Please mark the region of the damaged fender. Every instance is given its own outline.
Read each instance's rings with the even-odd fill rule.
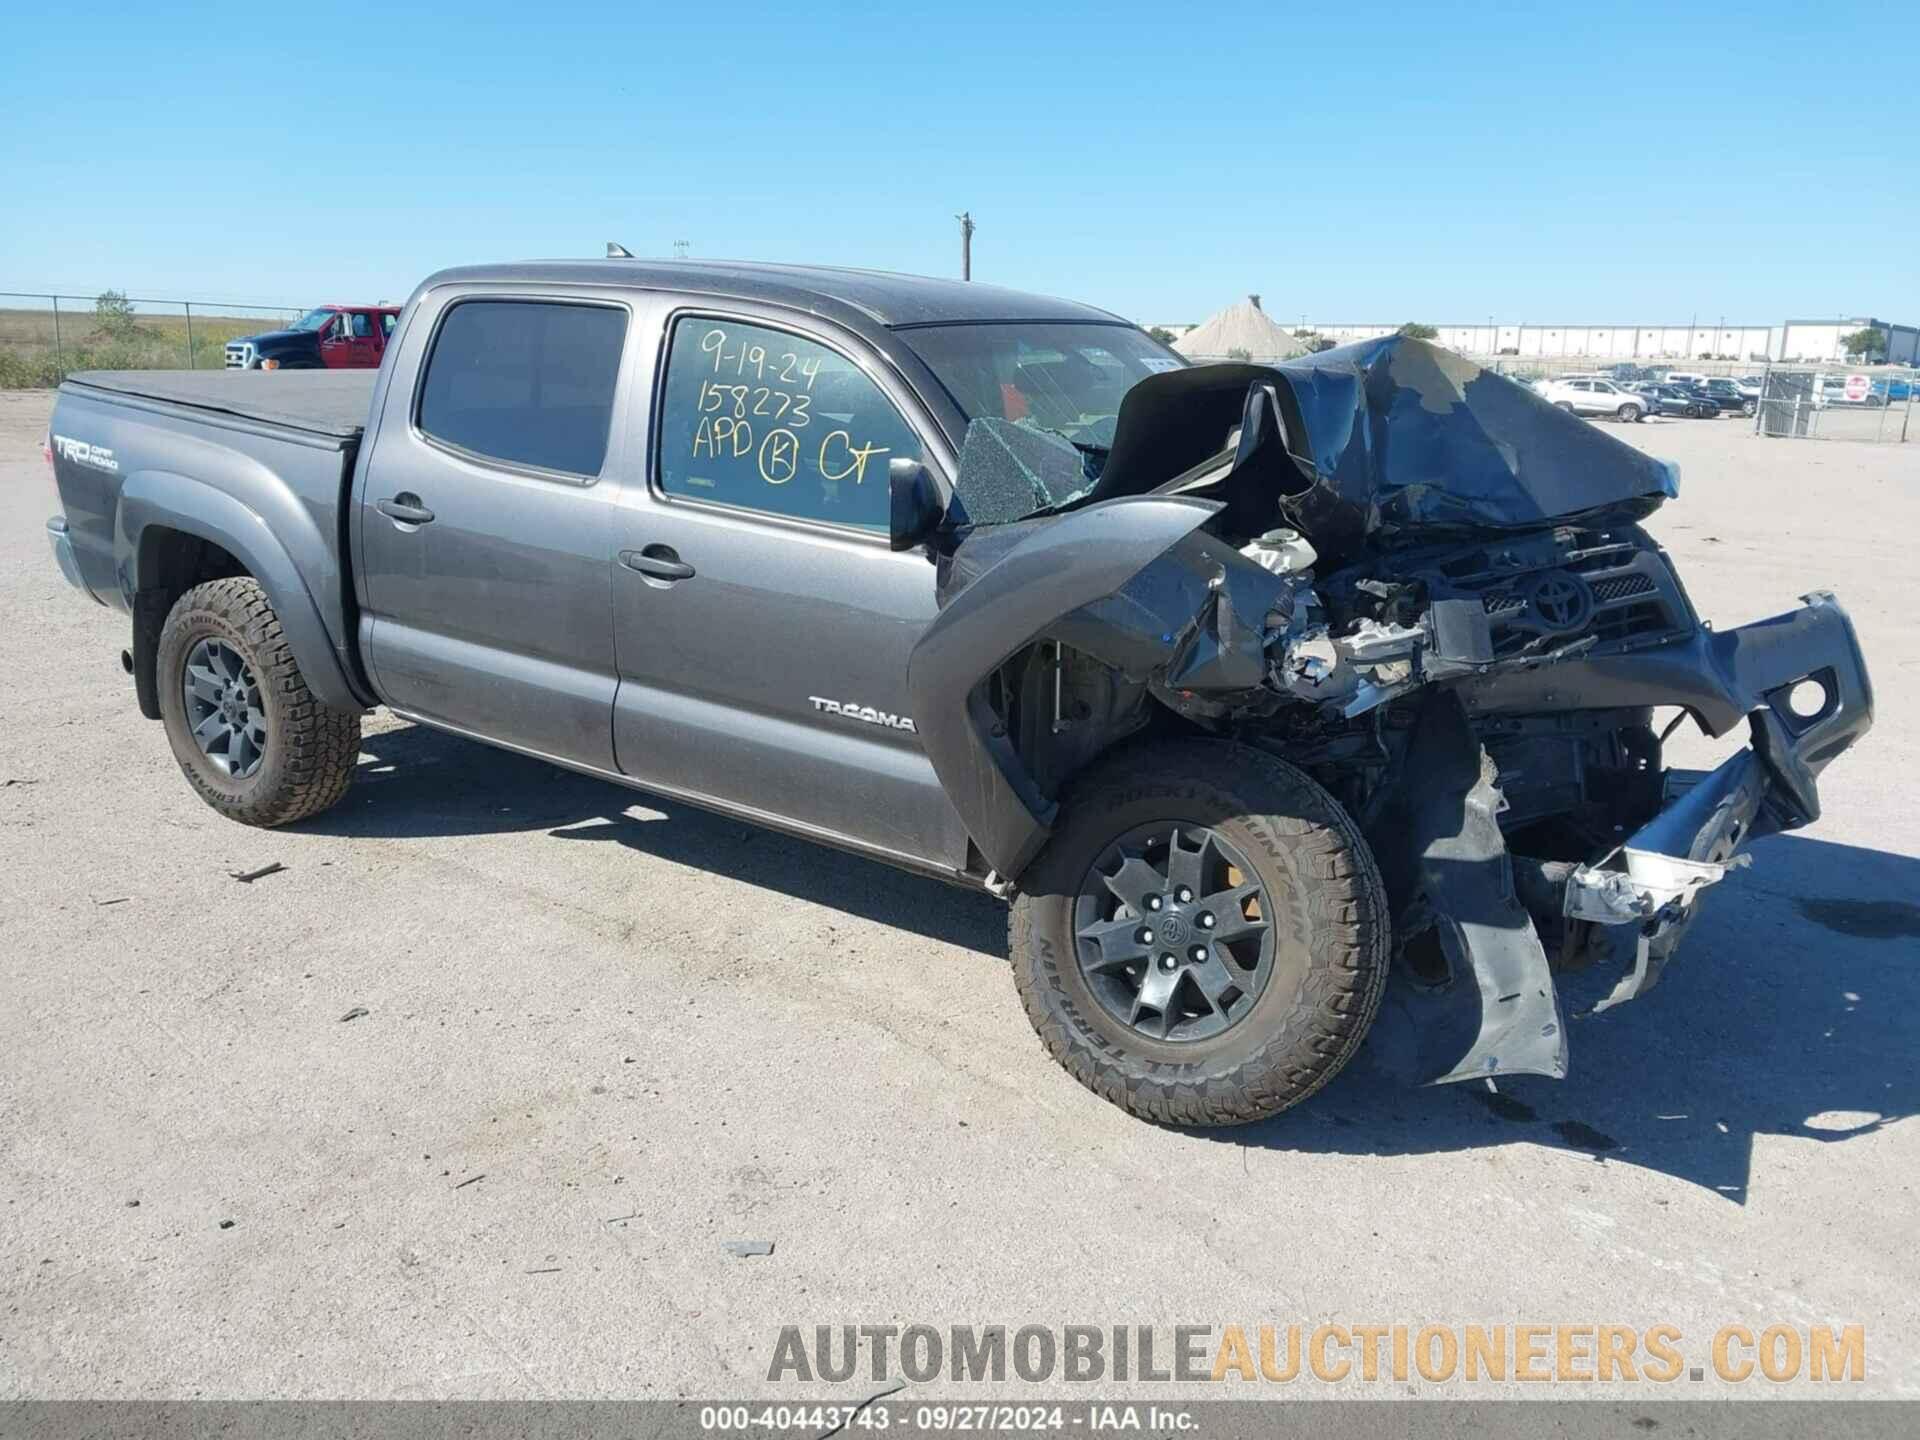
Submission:
[[[1199,529],[1222,507],[1189,497],[1127,497],[1046,518],[980,530],[960,545],[942,576],[939,613],[908,658],[907,685],[921,744],[981,855],[1001,880],[1015,879],[1049,838],[1057,807],[1038,788],[987,701],[982,682],[1022,648],[1044,637],[1060,640],[1107,663],[1129,679],[1229,696],[1259,691],[1268,669],[1263,643],[1269,611],[1290,600],[1286,584]]]

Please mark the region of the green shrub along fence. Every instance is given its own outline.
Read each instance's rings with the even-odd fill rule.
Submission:
[[[228,339],[284,326],[302,312],[297,306],[215,304],[195,301],[136,299],[109,290],[93,297],[0,292],[0,389],[52,388],[69,374],[80,370],[222,368]]]

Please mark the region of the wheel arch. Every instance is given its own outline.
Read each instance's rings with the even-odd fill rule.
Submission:
[[[296,563],[265,517],[234,496],[203,481],[166,471],[150,470],[128,474],[120,492],[115,525],[116,575],[133,613],[134,678],[142,714],[159,719],[156,667],[158,634],[167,614],[182,594],[202,582],[234,575],[253,577],[267,593],[314,697],[331,706],[357,710],[365,707],[341,665],[320,609]],[[317,528],[309,539],[322,544]]]
[[[1222,508],[1214,502],[1159,496],[1120,498],[1054,517],[1002,527],[963,544],[953,566],[966,574],[948,584],[941,612],[916,645],[908,663],[908,689],[923,748],[984,862],[1005,881],[1016,879],[1050,835],[1059,808],[1035,770],[1031,734],[1024,748],[992,701],[991,683],[1013,660],[1059,646],[1087,656],[1143,698],[1175,667],[1196,689],[1225,688],[1265,675],[1261,620],[1280,583],[1201,530]],[[1069,774],[1142,727],[1113,727],[1095,747],[1072,758]],[[1158,704],[1144,710],[1150,724],[1190,724]],[[971,569],[966,548],[986,540],[985,563]]]

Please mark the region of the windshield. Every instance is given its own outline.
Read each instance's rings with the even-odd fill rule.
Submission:
[[[337,315],[336,311],[324,308],[319,308],[310,311],[291,324],[288,328],[295,331],[319,331]]]
[[[1081,323],[1008,322],[918,327],[900,331],[900,337],[928,365],[970,421],[991,418],[1049,431],[1082,445],[1103,448],[1110,443],[1121,399],[1141,378],[1181,367],[1185,361],[1131,326]]]
[[[1135,328],[1120,324],[1065,322],[996,322],[912,327],[899,332],[900,338],[926,363],[969,421],[955,488],[976,523],[1011,520],[1069,502],[1093,486],[1111,446],[1122,399],[1141,379],[1185,366],[1185,361]]]

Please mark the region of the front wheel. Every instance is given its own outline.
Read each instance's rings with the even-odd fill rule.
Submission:
[[[361,716],[320,703],[310,692],[263,588],[252,578],[238,577],[204,583],[181,595],[164,622],[157,649],[158,698],[169,743],[186,778],[203,800],[228,818],[254,826],[273,827],[305,819],[338,803],[348,788],[358,756]]]
[[[1642,413],[1641,408],[1630,404],[1623,404],[1616,412],[1616,418],[1621,423],[1632,423],[1637,421]]]
[[[1373,1021],[1387,977],[1389,928],[1386,897],[1374,858],[1350,817],[1328,793],[1300,771],[1258,749],[1199,740],[1149,743],[1118,752],[1076,780],[1062,805],[1063,822],[1023,879],[1009,928],[1016,983],[1027,1014],[1049,1052],[1081,1083],[1135,1116],[1167,1124],[1220,1125],[1260,1121],[1308,1098],[1347,1063]]]

